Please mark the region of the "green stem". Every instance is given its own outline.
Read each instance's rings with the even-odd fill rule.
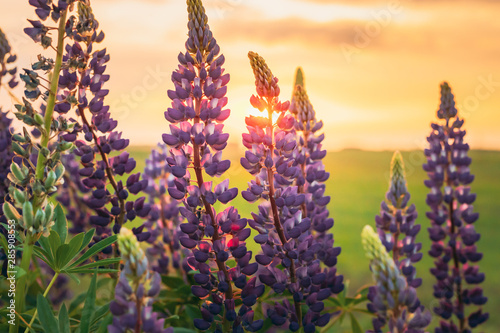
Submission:
[[[63,11],[59,20],[58,37],[55,64],[52,74],[49,95],[47,102],[44,120],[44,131],[42,131],[41,146],[42,148],[47,147],[49,142],[53,115],[58,87],[58,83],[62,62],[64,47],[64,40],[66,19],[67,11]],[[37,165],[35,176],[39,180],[43,179],[45,169],[46,157],[39,152],[38,156]],[[37,205],[36,200],[33,204]]]
[[[19,327],[20,321],[20,317],[24,310],[25,297],[26,291],[26,283],[34,245],[31,235],[28,233],[27,237],[25,238],[20,268],[21,271],[24,271],[24,274],[17,280],[16,285],[15,303],[16,311],[17,316],[16,317],[15,324],[10,326],[9,331],[11,333],[17,333]]]
[[[60,273],[58,272],[56,272],[46,289],[43,295],[43,297],[45,297],[49,294],[48,293],[52,287]],[[28,333],[34,321],[37,316],[37,310],[36,308],[33,316],[29,324],[24,333]]]

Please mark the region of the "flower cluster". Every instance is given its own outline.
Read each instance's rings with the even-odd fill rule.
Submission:
[[[96,230],[95,242],[110,235],[110,224],[114,222],[114,231],[118,232],[121,226],[128,220],[133,220],[137,216],[145,218],[149,212],[144,196],[134,201],[127,201],[129,193],[138,194],[146,187],[147,181],[140,179],[140,173],[133,173],[137,162],[124,151],[130,141],[121,137],[121,133],[114,131],[118,122],[110,117],[109,106],[104,105],[104,97],[110,92],[103,86],[109,79],[109,75],[105,74],[106,65],[110,58],[105,49],[95,49],[104,38],[104,33],[98,30],[99,25],[93,14],[89,4],[85,2],[78,2],[78,16],[72,15],[68,20],[65,29],[70,42],[66,45],[63,59],[64,65],[59,80],[60,89],[57,96],[56,112],[63,115],[75,108],[79,120],[74,120],[74,130],[62,137],[68,141],[75,142],[74,154],[79,157],[80,167],[74,169],[71,159],[67,159],[70,182],[77,186],[68,185],[67,190],[74,190],[80,193],[80,200],[72,193],[64,194],[68,208],[76,203],[86,205],[88,209],[75,213],[70,207],[68,217],[74,224],[73,231],[80,231],[89,227],[87,220]],[[125,182],[116,178],[129,173]],[[90,217],[88,213],[89,209],[93,211]],[[72,196],[76,200],[69,200]]]
[[[302,69],[298,68],[290,107],[290,111],[296,119],[295,128],[298,138],[298,143],[294,158],[296,164],[301,170],[295,182],[298,187],[298,193],[305,193],[305,202],[301,205],[302,216],[311,219],[311,232],[314,236],[315,242],[323,246],[317,257],[334,272],[337,258],[341,251],[340,247],[333,247],[334,242],[333,235],[329,232],[334,224],[333,218],[329,217],[327,206],[330,201],[330,197],[325,195],[326,188],[325,183],[330,175],[326,170],[322,160],[326,155],[326,150],[322,150],[322,142],[325,138],[324,133],[319,134],[324,122],[316,120],[316,114],[305,89],[304,76]],[[337,276],[337,286],[342,287],[342,276]],[[336,293],[341,290],[331,290]]]
[[[420,307],[415,288],[408,285],[405,276],[403,276],[393,260],[380,240],[379,235],[369,226],[365,226],[362,232],[362,242],[366,255],[370,260],[370,268],[377,286],[370,289],[368,297],[372,303],[370,304],[369,308],[372,312],[376,312],[378,316],[373,320],[374,330],[370,332],[382,332],[382,328],[387,324],[390,332],[422,332],[429,324],[431,320],[430,312],[425,311]]]
[[[399,152],[395,152],[391,161],[389,189],[386,194],[386,198],[381,204],[381,213],[375,217],[377,229],[381,242],[385,247],[387,254],[392,256],[392,260],[399,273],[405,278],[408,285],[407,289],[414,297],[412,304],[408,304],[406,315],[410,315],[418,311],[423,313],[424,309],[417,297],[415,289],[421,285],[421,279],[416,277],[416,270],[413,264],[417,262],[422,258],[421,243],[415,243],[416,236],[420,230],[420,225],[415,224],[417,213],[414,205],[407,207],[410,197],[407,187],[404,163],[402,156]],[[374,330],[380,330],[388,321],[391,328],[391,320],[396,320],[396,316],[388,320],[386,307],[379,302],[385,291],[377,286],[370,287],[368,309],[378,316],[373,320]],[[413,332],[424,332],[414,327],[413,327]],[[398,318],[399,322],[404,322],[405,318]]]
[[[16,61],[17,57],[13,52],[4,32],[0,28],[0,87],[2,86],[2,82],[4,78],[8,78],[8,87],[12,89],[12,88],[16,87],[18,83],[16,79],[17,67],[11,65]]]
[[[227,103],[226,92],[230,74],[224,74],[223,64],[225,60],[209,27],[207,16],[200,0],[187,0],[189,19],[188,23],[189,35],[186,45],[187,52],[178,54],[179,68],[171,74],[175,90],[169,90],[168,95],[172,100],[172,105],[165,113],[165,118],[171,123],[169,132],[163,135],[163,140],[170,148],[166,160],[175,179],[168,184],[168,192],[172,198],[182,201],[183,207],[179,208],[180,213],[187,221],[179,226],[181,230],[180,242],[182,246],[191,250],[187,262],[191,269],[198,271],[193,277],[197,284],[191,288],[195,296],[206,299],[201,309],[202,317],[195,319],[194,324],[199,329],[213,332],[242,331],[242,327],[250,331],[256,331],[262,327],[262,320],[254,321],[252,307],[261,293],[261,289],[255,287],[255,278],[247,280],[247,276],[253,275],[257,269],[257,263],[249,263],[253,253],[247,250],[245,241],[250,235],[246,219],[242,219],[235,208],[229,207],[218,214],[214,208],[216,201],[226,204],[237,196],[237,188],[229,188],[228,178],[214,187],[212,181],[204,181],[204,174],[211,176],[221,176],[230,167],[230,161],[221,159],[222,151],[227,144],[228,134],[223,132],[223,121],[230,115],[230,109],[224,109]],[[243,304],[236,313],[236,306],[240,297]],[[188,168],[192,169],[193,173],[188,172]]]
[[[413,264],[419,261],[422,257],[422,253],[418,252],[422,249],[422,243],[415,243],[416,237],[421,228],[420,224],[415,224],[417,213],[414,204],[408,206],[410,195],[407,189],[403,158],[399,152],[395,152],[391,161],[390,178],[390,184],[389,189],[386,194],[386,200],[382,201],[380,215],[377,215],[375,219],[378,232],[381,240],[389,253],[392,253],[393,259],[396,265],[406,278],[409,285],[415,288],[421,285],[422,280],[416,277],[416,270]]]
[[[147,236],[146,240],[150,245],[147,250],[148,258],[156,260],[157,264],[153,265],[154,270],[163,274],[168,274],[171,267],[175,270],[179,270],[179,268],[188,269],[184,259],[186,254],[182,251],[179,239],[182,234],[180,227],[182,220],[179,212],[178,201],[170,198],[167,193],[167,189],[174,186],[174,177],[171,173],[171,169],[166,160],[169,153],[166,144],[158,144],[158,149],[153,149],[149,157],[146,161],[144,172],[142,173],[143,179],[147,180],[147,186],[144,192],[148,194],[148,202],[151,208],[147,220],[143,225],[147,231],[140,234]]]
[[[261,111],[267,110],[267,117],[247,117],[246,122],[249,133],[243,133],[243,144],[248,149],[241,161],[242,166],[256,178],[249,183],[248,189],[241,194],[249,203],[260,199],[264,201],[259,207],[258,213],[252,213],[253,219],[249,224],[259,233],[254,240],[261,245],[262,253],[255,257],[260,266],[258,274],[259,282],[271,288],[277,294],[284,298],[282,302],[276,302],[265,311],[275,326],[287,326],[290,331],[298,331],[302,326],[305,332],[315,332],[316,328],[326,325],[330,319],[330,313],[321,314],[324,308],[323,301],[333,293],[342,291],[342,279],[337,277],[335,270],[322,269],[320,259],[322,248],[311,233],[311,219],[303,214],[301,207],[306,204],[306,195],[298,191],[298,187],[293,185],[301,171],[295,160],[297,153],[297,138],[294,130],[295,120],[291,114],[287,113],[289,102],[280,102],[278,80],[272,73],[262,57],[253,52],[249,52],[250,63],[254,73],[257,95],[253,95],[250,101],[253,106]],[[292,295],[293,303],[282,296],[286,290]],[[309,310],[302,316],[302,306],[305,302]],[[278,113],[277,121],[273,121],[273,112]]]
[[[434,286],[434,296],[440,301],[434,312],[443,318],[435,333],[456,332],[468,332],[488,319],[488,313],[483,313],[481,308],[487,300],[478,284],[484,281],[485,275],[479,271],[479,266],[475,265],[482,258],[482,254],[477,252],[476,243],[481,236],[475,231],[474,224],[480,215],[472,210],[476,195],[471,192],[470,185],[474,178],[469,169],[471,158],[467,156],[469,145],[463,141],[466,132],[462,127],[464,121],[458,116],[453,95],[449,86],[446,82],[441,85],[441,102],[437,115],[442,123],[431,123],[432,131],[428,138],[429,148],[424,151],[428,161],[422,166],[430,178],[424,183],[430,190],[426,202],[432,210],[426,214],[431,221],[431,226],[428,230],[433,243],[429,254],[435,258],[435,266],[431,271],[438,281]],[[474,305],[480,308],[466,315],[465,305]]]
[[[108,331],[112,333],[140,332],[153,333],[173,333],[173,328],[165,329],[164,319],[158,318],[158,314],[152,311],[153,298],[159,294],[161,280],[160,275],[156,272],[150,273],[148,265],[148,261],[133,232],[123,227],[118,236],[118,244],[120,252],[124,261],[124,266],[115,289],[115,300],[110,303],[110,310],[114,317],[112,324],[108,326]]]
[[[7,176],[9,172],[13,156],[12,149],[12,139],[11,128],[12,120],[8,116],[8,111],[3,111],[0,107],[0,205],[3,205],[4,198],[8,191],[9,183]],[[7,66],[9,66],[16,60],[16,56],[12,53],[10,44],[2,30],[0,28],[0,88],[1,90],[3,78],[9,76],[11,77],[8,84],[9,88],[13,88],[17,85],[17,81],[15,79],[15,75],[17,71],[17,66],[7,70]]]

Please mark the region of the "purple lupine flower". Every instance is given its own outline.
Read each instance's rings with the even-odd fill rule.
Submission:
[[[181,247],[179,239],[183,234],[180,228],[182,218],[179,213],[178,201],[171,198],[167,192],[167,188],[175,186],[174,182],[175,178],[171,172],[171,168],[165,160],[169,154],[168,147],[162,143],[155,149],[153,149],[150,155],[146,160],[145,170],[142,174],[143,178],[148,181],[147,186],[144,192],[148,194],[148,199],[151,209],[148,216],[148,220],[143,224],[143,229],[148,230],[141,235],[147,235],[146,241],[150,244],[147,250],[148,258],[156,262],[153,267],[154,270],[162,274],[168,274],[173,269],[181,273],[190,269],[185,259],[187,250]]]
[[[70,110],[75,109],[78,117],[74,124],[73,131],[62,136],[66,141],[75,142],[76,148],[73,153],[79,157],[81,166],[77,169],[68,164],[70,183],[77,184],[66,188],[75,187],[82,199],[75,198],[78,204],[84,204],[89,208],[84,212],[74,212],[69,208],[68,219],[73,222],[73,232],[92,227],[96,229],[95,242],[108,236],[111,232],[109,226],[114,222],[114,232],[118,232],[122,224],[137,217],[146,218],[149,212],[149,205],[145,203],[145,198],[141,197],[133,201],[127,200],[129,193],[137,194],[146,188],[147,181],[141,180],[139,173],[133,173],[137,162],[124,150],[129,144],[129,140],[122,138],[121,133],[115,131],[118,122],[110,117],[109,106],[104,105],[104,97],[110,92],[103,86],[109,79],[109,75],[105,74],[106,67],[110,57],[105,49],[97,49],[97,44],[104,40],[104,33],[98,30],[99,24],[95,18],[89,5],[83,2],[78,2],[78,17],[71,16],[66,27],[66,32],[71,41],[66,47],[63,59],[65,64],[59,78],[59,89],[55,111],[62,115],[67,114]],[[129,175],[125,180],[118,180],[117,176]],[[66,193],[66,206],[71,207]],[[90,217],[87,213],[88,209],[93,211]],[[67,163],[72,163],[68,158]]]
[[[11,65],[16,61],[17,57],[12,51],[11,47],[5,35],[0,28],[0,86],[1,88],[4,79],[8,79],[8,87],[12,89],[12,88],[16,87],[18,83],[16,79],[17,67]]]
[[[108,332],[113,333],[139,332],[154,333],[173,333],[173,328],[164,328],[165,324],[164,319],[158,317],[158,314],[152,311],[153,298],[159,296],[161,280],[160,275],[156,272],[150,272],[147,259],[136,238],[132,231],[123,227],[118,236],[118,246],[124,262],[124,266],[115,289],[115,299],[110,304],[110,310],[113,315],[113,323],[108,326]]]
[[[367,332],[381,333],[384,326],[387,325],[390,332],[412,333],[423,332],[426,326],[428,326],[431,320],[431,314],[420,307],[415,288],[408,285],[406,278],[401,272],[382,243],[378,234],[374,232],[372,228],[367,225],[362,232],[362,241],[366,256],[370,259],[370,268],[377,286],[370,288],[368,297],[371,302],[368,307],[370,311],[377,313],[377,318],[373,319],[373,329]]]
[[[194,319],[194,325],[199,329],[213,332],[242,331],[243,327],[249,331],[257,331],[263,326],[263,320],[254,320],[252,307],[261,293],[261,288],[254,288],[255,277],[247,281],[247,277],[253,275],[257,268],[257,263],[249,263],[253,253],[247,250],[245,241],[250,235],[250,230],[247,226],[247,220],[242,218],[234,207],[229,207],[217,214],[214,205],[217,201],[225,205],[237,196],[237,188],[229,188],[228,178],[215,186],[211,181],[204,181],[204,173],[211,177],[223,175],[230,165],[229,160],[222,160],[222,151],[227,144],[228,134],[223,132],[223,121],[230,115],[230,110],[224,108],[227,103],[226,92],[230,74],[225,74],[222,66],[225,60],[209,27],[205,10],[200,0],[187,0],[189,19],[188,25],[189,35],[185,45],[187,52],[178,54],[179,68],[171,74],[175,89],[167,92],[172,101],[171,107],[165,112],[165,117],[170,123],[169,132],[163,135],[163,140],[170,148],[167,159],[171,172],[175,179],[169,183],[168,192],[172,198],[182,201],[183,207],[179,208],[180,213],[187,221],[179,226],[184,235],[180,239],[181,245],[192,251],[187,261],[191,269],[199,271],[194,277],[196,284],[191,289],[195,296],[208,300],[202,304],[202,318]],[[242,304],[237,312],[236,306],[241,300]],[[188,168],[193,168],[193,173],[188,172]],[[228,265],[235,261],[233,267]]]
[[[296,119],[295,128],[298,138],[298,143],[294,158],[296,165],[300,167],[301,171],[296,179],[295,183],[298,187],[298,193],[305,193],[305,201],[301,206],[303,218],[308,217],[311,222],[311,232],[315,244],[321,244],[321,248],[317,253],[317,257],[329,268],[328,273],[330,277],[335,279],[334,287],[331,291],[336,294],[343,289],[343,276],[336,274],[337,257],[341,251],[341,247],[333,247],[334,243],[333,234],[329,232],[334,223],[333,218],[329,217],[327,206],[330,201],[330,197],[325,195],[325,182],[329,177],[329,173],[325,171],[325,167],[322,160],[326,155],[326,150],[322,150],[322,142],[325,137],[324,133],[319,133],[323,126],[323,122],[316,119],[316,114],[305,89],[303,70],[299,67],[296,72],[296,78],[290,107],[290,111]]]
[[[413,264],[417,262],[422,258],[421,249],[421,243],[415,243],[416,236],[420,230],[420,225],[415,224],[417,213],[414,205],[408,206],[410,196],[407,187],[403,158],[399,152],[395,152],[391,162],[389,189],[386,194],[386,198],[381,204],[381,213],[375,217],[379,238],[390,258],[392,254],[392,261],[399,274],[406,279],[406,289],[412,296],[412,302],[407,304],[404,311],[397,310],[393,316],[388,316],[386,304],[380,303],[380,297],[384,297],[385,288],[380,286],[380,281],[376,280],[378,285],[370,287],[368,297],[371,302],[367,308],[377,316],[373,321],[373,327],[376,332],[380,331],[388,322],[389,328],[398,327],[398,332],[406,332],[409,328],[400,329],[396,322],[403,324],[406,320],[405,316],[412,316],[416,313],[425,313],[425,318],[429,317],[418,299],[415,289],[421,285],[421,279],[416,277],[416,270]],[[413,326],[411,332],[421,332],[430,323],[422,320],[419,327]],[[393,308],[398,308],[399,304],[395,304]]]
[[[249,133],[243,134],[243,144],[248,149],[241,161],[242,166],[256,177],[241,195],[250,203],[262,198],[264,202],[259,207],[258,213],[252,213],[253,219],[249,224],[259,233],[254,240],[261,245],[262,253],[255,257],[260,266],[258,277],[261,284],[269,287],[282,298],[286,290],[292,295],[293,303],[286,298],[266,309],[266,314],[276,326],[287,326],[290,331],[298,331],[302,326],[305,332],[314,332],[317,327],[325,326],[331,318],[329,313],[322,314],[324,307],[323,301],[333,293],[342,291],[342,278],[337,277],[334,270],[322,269],[320,260],[322,245],[316,242],[311,232],[311,218],[303,217],[302,206],[307,198],[294,184],[302,169],[296,165],[297,143],[294,117],[288,112],[289,102],[280,102],[278,80],[272,73],[261,56],[253,52],[249,52],[250,63],[254,73],[257,95],[253,95],[250,100],[252,106],[262,111],[267,110],[267,117],[247,117],[246,122]],[[309,309],[302,315],[302,304],[306,304]],[[273,112],[278,112],[279,117],[273,122]]]
[[[468,332],[488,319],[489,314],[481,311],[487,300],[478,284],[484,281],[485,275],[479,271],[479,266],[475,264],[482,258],[482,253],[478,253],[475,244],[481,236],[475,231],[474,224],[480,215],[472,210],[476,195],[471,192],[470,185],[475,177],[470,172],[471,157],[466,156],[470,146],[463,141],[466,131],[462,129],[464,120],[458,116],[453,94],[447,82],[441,84],[441,102],[437,115],[441,122],[431,124],[432,131],[428,138],[429,148],[424,151],[428,162],[422,166],[430,178],[424,182],[430,190],[426,202],[432,210],[426,214],[431,221],[431,227],[427,229],[433,243],[429,254],[435,258],[435,266],[431,271],[438,281],[434,286],[434,296],[440,301],[434,312],[444,319],[436,329],[436,333],[455,332]],[[466,315],[465,305],[477,306],[476,310]]]
[[[419,261],[422,257],[420,251],[422,247],[422,243],[415,243],[416,236],[420,230],[421,226],[414,223],[417,217],[417,213],[414,204],[408,205],[410,194],[407,189],[403,158],[399,152],[395,152],[391,161],[390,182],[389,189],[386,194],[386,200],[382,201],[380,214],[375,217],[378,232],[381,240],[388,252],[392,254],[393,259],[396,265],[405,276],[409,285],[415,288],[419,287],[423,281],[419,278],[416,278],[416,270],[413,264]]]

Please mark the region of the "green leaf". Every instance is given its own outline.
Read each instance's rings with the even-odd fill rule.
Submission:
[[[61,244],[61,242],[59,236],[55,231],[51,230],[50,234],[48,238],[49,244],[53,254],[55,255],[57,251],[57,250]]]
[[[8,247],[8,243],[6,237],[2,234],[4,233],[0,233],[0,244],[3,249],[4,249],[4,253],[9,253]]]
[[[351,321],[351,325],[352,331],[354,333],[363,333],[363,331],[358,321],[352,313],[349,313]]]
[[[51,258],[50,254],[46,251],[42,247],[34,246],[34,252],[35,256],[36,256],[46,263],[53,269],[55,268],[55,265],[52,260],[48,259]]]
[[[85,237],[84,233],[80,233],[73,237],[69,243],[67,244],[62,245],[61,248],[65,247],[66,251],[59,254],[58,252],[57,257],[58,255],[57,259],[61,264],[60,268],[64,268],[67,267],[70,262],[79,254],[81,250],[81,246],[83,242]]]
[[[37,305],[38,317],[41,324],[44,329],[44,331],[50,333],[54,333],[59,332],[59,326],[56,318],[53,313],[51,308],[46,298],[39,294],[38,293],[37,300]]]
[[[91,326],[93,326],[109,312],[109,303],[100,307],[93,313],[91,321]]]
[[[63,302],[63,304],[59,312],[59,329],[60,333],[70,333],[70,328],[68,312],[65,304]]]
[[[68,267],[75,267],[89,258],[98,253],[108,246],[112,244],[116,241],[117,237],[117,235],[113,235],[102,240],[95,244],[90,248],[79,258],[73,263]]]
[[[105,259],[94,262],[89,263],[81,266],[75,267],[76,270],[87,269],[101,266],[105,266],[114,264],[120,262],[121,258],[107,258],[109,259]],[[70,268],[66,270],[69,272],[73,272],[74,270]]]
[[[174,333],[195,333],[198,331],[191,329],[184,328],[180,327],[175,327],[174,329]]]
[[[95,229],[92,229],[87,232],[86,232],[80,248],[78,252],[81,252],[84,248],[88,246],[88,245],[91,241],[94,235]]]
[[[109,314],[102,320],[96,333],[108,333],[108,325],[111,325],[113,320],[113,317],[111,313],[107,313]]]
[[[79,295],[70,303],[70,304],[68,312],[70,313],[68,314],[73,314],[74,311],[79,308],[79,307],[84,301],[86,297],[86,295],[87,294],[83,293]]]
[[[53,252],[49,242],[48,238],[42,236],[38,241],[42,249],[45,250],[47,258],[54,266],[55,263],[55,259],[54,261],[55,256],[55,252]]]
[[[95,274],[114,273],[119,272],[119,270],[117,269],[107,269],[95,268],[83,269],[76,267],[78,268],[72,268],[65,270],[60,271],[66,274],[92,274],[97,273]]]
[[[59,236],[62,243],[64,244],[66,240],[68,232],[68,226],[66,217],[64,211],[59,203],[57,205],[54,211],[55,223],[55,224],[52,228]]]
[[[91,324],[91,318],[95,308],[96,292],[96,286],[97,274],[94,274],[87,293],[85,302],[84,307],[82,313],[80,327],[80,333],[89,333]]]
[[[173,276],[169,276],[163,275],[165,276],[161,276],[162,283],[168,287],[172,289],[175,289],[182,285],[184,285],[184,281],[182,278]]]

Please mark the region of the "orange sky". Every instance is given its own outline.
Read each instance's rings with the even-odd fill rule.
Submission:
[[[231,75],[228,97],[232,115],[225,124],[233,142],[240,142],[245,116],[250,110],[249,97],[254,91],[254,80],[247,56],[249,50],[256,51],[266,59],[275,76],[279,77],[283,100],[290,97],[295,68],[302,65],[306,76],[306,87],[318,117],[325,122],[326,147],[330,149],[354,148],[375,149],[422,149],[439,102],[439,83],[446,79],[451,84],[460,112],[465,116],[471,148],[499,149],[500,145],[500,45],[498,41],[500,34],[500,1],[476,0],[467,1],[449,0],[352,1],[320,0],[205,0],[210,25],[226,58],[226,69]],[[119,122],[119,127],[133,144],[156,144],[169,126],[163,115],[170,102],[165,91],[171,88],[170,73],[177,65],[177,55],[183,48],[187,32],[185,0],[93,0],[94,13],[107,37],[102,45],[110,49],[111,59],[108,68],[111,78],[107,87],[110,91],[107,101],[112,107],[112,114]],[[26,18],[35,18],[34,13],[27,1],[0,0],[0,26],[8,36],[15,51],[19,56],[18,67],[27,67],[42,50],[21,33],[27,25]],[[0,95],[0,104],[7,107],[13,104],[4,91]],[[15,91],[21,96],[22,88]]]

